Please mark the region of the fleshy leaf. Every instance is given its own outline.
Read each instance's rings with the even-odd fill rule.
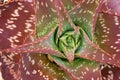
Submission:
[[[24,41],[28,36],[30,34],[34,31],[35,27],[35,11],[34,0],[32,1],[20,1],[12,2],[3,6],[0,6],[1,13],[0,16],[0,40],[1,38],[0,43],[0,50],[9,48],[14,47],[18,45],[20,45],[24,43]],[[0,53],[0,61],[2,64],[2,70],[1,68],[3,78],[6,80],[11,80],[20,79],[20,54],[16,53]]]
[[[79,4],[80,1],[84,1],[82,0],[73,0],[74,3]]]
[[[57,80],[55,79],[60,80],[64,80],[69,79],[69,76],[67,74],[66,75],[64,71],[60,70],[58,66],[53,62],[50,61],[53,61],[49,59],[47,55],[44,55],[37,53],[33,54],[24,54],[24,56],[22,60],[22,79],[24,80],[28,79],[26,80]]]
[[[84,38],[83,42],[84,40],[83,45],[79,53],[78,54],[79,57],[87,59],[94,61],[101,62],[102,63],[106,63],[117,66],[118,67],[120,67],[120,63],[116,60],[115,61],[114,56],[109,55],[109,53],[108,53],[101,48],[97,45],[96,44],[91,42],[85,33],[84,34]]]
[[[98,0],[91,1],[93,0],[89,1],[91,0],[86,0],[81,4],[77,5],[78,6],[73,9],[73,11],[72,9],[69,13],[74,23],[78,26],[82,28],[83,28],[83,29],[87,34],[92,41],[92,36],[94,32],[93,33],[94,29],[94,25],[96,21],[97,15],[99,11],[99,10],[101,7],[103,0],[100,1]]]
[[[70,80],[85,80],[89,79],[93,80],[91,79],[97,80],[98,79],[99,80],[101,76],[100,77],[99,64],[98,63],[91,61],[80,58],[76,58],[73,62],[70,63],[66,60],[61,59],[57,57],[53,57],[56,63],[65,71],[66,71],[66,74],[68,74],[72,77],[71,78]]]
[[[78,29],[73,23],[69,15],[68,14],[67,10],[65,8],[63,2],[62,4],[62,0],[58,1],[59,0],[55,0],[54,2],[56,10],[58,15],[59,21],[59,26],[57,36],[54,38],[57,39],[61,36],[63,35],[63,33],[67,32],[65,31],[73,30],[73,34],[74,32],[76,34],[79,30]],[[58,40],[58,45],[61,46],[65,49],[64,52],[64,53],[66,57],[66,59],[67,57],[69,61],[72,61],[74,58],[74,53],[75,49],[73,49],[70,51],[67,50],[68,47],[64,47],[62,46],[65,46],[60,43],[59,42]],[[56,42],[55,40],[54,44]]]
[[[82,4],[79,3],[81,2],[75,2],[81,0],[72,0],[68,3],[65,3],[69,1],[67,0],[64,1],[60,0],[36,0],[37,12],[37,26],[36,31],[37,37],[40,37],[40,39],[36,39],[36,37],[32,36],[35,40],[33,38],[33,42],[27,43],[26,42],[30,42],[25,39],[32,39],[30,38],[32,37],[28,34],[34,31],[35,25],[35,19],[34,2],[31,3],[32,0],[27,0],[31,2],[24,1],[26,2],[16,2],[10,3],[7,5],[0,7],[2,13],[1,17],[5,17],[1,19],[2,26],[0,30],[0,34],[1,39],[4,39],[0,41],[1,44],[0,49],[6,49],[10,48],[9,50],[16,51],[22,51],[18,53],[28,53],[26,54],[10,53],[9,55],[5,53],[1,53],[0,56],[0,60],[2,63],[2,70],[3,76],[5,80],[16,80],[22,78],[20,79],[27,80],[39,80],[44,80],[48,79],[53,80],[59,79],[60,80],[64,80],[68,79],[71,80],[80,79],[85,79],[85,80],[89,79],[93,80],[93,79],[97,80],[101,79],[101,76],[99,68],[99,62],[101,63],[105,63],[113,65],[120,67],[120,62],[119,64],[117,60],[119,57],[119,55],[115,53],[115,55],[111,53],[109,55],[109,50],[103,47],[104,45],[101,47],[101,43],[99,44],[99,40],[100,41],[98,36],[104,35],[104,33],[100,33],[101,29],[99,29],[98,25],[96,28],[96,35],[95,33],[96,42],[100,47],[95,44],[91,41],[93,36],[94,30],[94,26],[96,22],[99,10],[100,10],[102,3],[105,0],[87,0]],[[66,57],[67,55],[67,59],[60,56],[57,54],[59,53],[55,47],[54,49],[53,38],[53,32],[55,31],[55,28],[59,27],[58,38],[63,33],[71,29],[76,32],[80,30],[75,26],[79,26],[79,28],[83,30],[88,35],[84,35],[83,45],[82,45],[76,55],[74,49],[70,52],[65,53]],[[115,22],[114,26],[118,28],[115,28],[115,30],[118,31],[119,19],[118,18],[117,16],[112,16]],[[110,46],[111,49],[112,47],[116,53],[116,51],[120,52],[119,48],[120,46]],[[73,42],[68,45],[74,47],[74,42],[73,44],[74,39],[70,36],[68,40],[73,40],[71,41]],[[109,22],[104,24],[110,27],[114,29],[114,28],[110,26],[114,24],[108,20]],[[73,7],[74,3],[70,3],[74,2],[78,5],[73,8],[73,9],[68,12],[70,13],[66,12]],[[16,20],[16,16],[17,18],[19,14],[19,9],[22,16],[22,18],[20,14],[20,22],[18,17],[17,22]],[[105,75],[103,71],[107,69],[105,67],[102,71],[103,78],[106,77],[106,73]],[[66,46],[66,40],[65,42],[63,38],[67,38],[65,36],[61,38],[63,42]],[[32,14],[31,20],[27,20],[29,15],[28,14]],[[16,45],[20,45],[24,43],[25,40],[25,45],[15,47]],[[10,23],[14,22],[15,19],[15,25],[11,25]],[[119,44],[119,38],[117,38],[118,42],[114,42],[118,44]],[[12,10],[14,12],[13,14],[9,14]],[[109,20],[110,15],[107,15],[107,17]],[[112,67],[113,71],[113,74],[115,69],[115,68]],[[9,15],[15,17],[13,18],[9,17]],[[58,71],[59,67],[64,70],[59,70]],[[97,24],[101,23],[100,19]],[[119,35],[117,31],[116,34],[117,32],[117,37],[119,37]],[[17,34],[18,29],[19,30],[21,31]],[[10,38],[8,37],[12,35],[14,35]],[[55,54],[58,56],[53,56],[53,54]],[[6,19],[6,14],[8,14],[8,15]],[[6,31],[4,33],[4,27]],[[48,55],[42,55],[44,54],[50,54]],[[116,73],[116,79],[118,75]],[[23,12],[21,11],[25,8]],[[2,44],[4,43],[2,42],[6,43],[8,44]],[[36,53],[34,55],[33,52],[35,52]],[[52,33],[50,36],[49,33]],[[111,40],[111,37],[108,38]],[[22,13],[26,13],[25,15]],[[7,24],[4,20],[6,20]],[[24,36],[20,36],[23,35],[24,33]],[[29,35],[29,38],[27,38],[28,36]],[[39,54],[37,53],[36,52],[39,52]],[[52,53],[52,56],[48,56],[51,55]],[[71,18],[69,16],[70,14]],[[104,25],[103,22],[102,25]],[[110,44],[109,41],[108,44]],[[69,6],[71,7],[66,7]],[[1,9],[4,8],[6,9]],[[30,11],[31,13],[28,12]],[[19,25],[22,24],[24,25]],[[13,34],[15,33],[16,35]],[[73,58],[76,57],[78,58]]]
[[[102,9],[103,12],[106,13],[114,15],[120,16],[120,7],[119,9],[120,5],[120,0],[106,0],[101,9]]]
[[[31,41],[30,45],[28,42],[26,46],[26,44],[22,46],[18,46],[17,48],[5,50],[8,52],[14,51],[17,52],[32,52],[32,53],[36,51],[37,52],[38,52],[42,53],[47,54],[51,53],[52,54],[51,52],[55,52],[53,54],[59,55],[58,52],[55,51],[53,47],[54,43],[53,45],[53,37],[51,37],[55,35],[52,34],[54,30],[54,27],[49,33],[45,35],[45,36],[46,39],[42,39],[44,38],[44,36],[40,37],[40,39],[38,39],[32,43]],[[72,29],[73,24],[75,29],[76,26],[72,23],[72,21],[69,16],[66,9],[65,8],[62,2],[60,1],[54,0],[55,9],[57,12],[59,19],[60,22],[59,22],[60,27],[59,25],[60,29],[59,29],[60,31],[58,32],[62,33],[62,32],[67,30]],[[41,27],[39,31],[39,29],[37,29],[37,34],[40,34],[41,32]],[[43,6],[43,2],[41,0],[40,4],[41,2],[40,6]],[[73,57],[74,59],[74,53],[72,53]],[[40,13],[38,16],[39,18]],[[58,23],[56,24],[57,26],[58,24]],[[65,16],[64,14],[65,12]],[[39,22],[38,23],[39,25]],[[55,27],[56,29],[56,26]],[[59,36],[59,33],[58,34]],[[20,48],[21,47],[23,48]]]
[[[14,2],[12,3],[11,3],[5,6],[1,6],[0,8],[1,12],[0,17],[1,15],[0,20],[0,36],[1,40],[0,42],[1,46],[0,49],[6,49],[4,48],[15,47],[18,43],[18,45],[23,43],[24,40],[30,32],[33,32],[35,27],[35,15],[34,6],[32,4],[34,3],[27,2]],[[7,44],[2,44],[5,43]],[[29,5],[27,4],[29,3]]]
[[[62,0],[63,3],[66,9],[69,10],[71,9],[76,5],[77,1],[75,0]]]
[[[1,52],[4,52],[11,53],[9,52],[20,53],[24,54],[29,53],[34,53],[32,54],[37,53],[46,54],[59,56],[63,56],[64,55],[52,46],[53,42],[52,40],[53,36],[52,38],[53,34],[53,31],[55,30],[52,31],[46,35],[41,37],[42,38],[35,39],[37,38],[33,35],[30,35],[27,39],[26,37],[25,44],[19,46],[19,44],[17,47],[5,49],[1,50]]]
[[[18,64],[19,62],[20,55],[16,53],[8,53],[10,54],[1,53],[0,56],[0,62],[2,63],[1,67],[1,71],[3,79],[6,80],[11,80],[12,79],[13,80],[20,79],[20,73],[19,75],[20,71],[19,68],[20,64]]]
[[[119,76],[120,72],[120,68],[110,65],[105,64],[101,64],[101,71],[102,79],[105,80],[119,80],[120,78],[120,74]]]
[[[120,51],[120,31],[119,33],[120,27],[119,28],[120,24],[120,17],[106,14],[105,13],[101,13],[99,16],[96,26],[95,33],[95,40],[98,45],[107,52],[115,58],[115,59],[120,60],[120,53],[119,55]]]
[[[36,0],[37,12],[37,19],[38,17],[37,22],[37,30],[36,28],[37,32],[37,36],[39,37],[43,36],[47,34],[54,28],[57,26],[58,26],[58,20],[56,11],[55,7],[53,3],[54,0]]]

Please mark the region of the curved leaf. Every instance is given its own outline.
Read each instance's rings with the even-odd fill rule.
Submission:
[[[76,5],[77,1],[75,0],[62,0],[62,1],[64,5],[67,10],[70,10]]]
[[[53,3],[54,0],[36,0],[37,12],[37,28],[36,29],[37,33],[36,33],[38,37],[44,36],[44,35],[48,34],[51,30],[57,26],[58,26],[58,20],[56,11],[55,7]]]
[[[95,62],[87,60],[80,58],[75,59],[74,61],[70,63],[66,60],[63,60],[57,57],[53,57],[56,63],[65,71],[66,71],[66,74],[68,74],[72,77],[71,78],[70,80],[85,80],[89,79],[93,80],[91,79],[99,80],[101,76],[100,75],[99,64]]]
[[[49,59],[47,55],[44,55],[37,53],[33,54],[24,54],[24,56],[22,60],[22,74],[21,72],[22,76],[22,79],[24,80],[28,79],[26,80],[47,80],[45,79],[53,80],[57,80],[55,79],[62,80],[69,79],[69,76],[68,75],[63,72],[65,71],[60,70],[58,66],[53,62],[52,61],[51,63],[52,59]]]
[[[34,0],[29,2],[27,1],[22,1],[12,2],[3,6],[0,6],[1,13],[0,16],[0,50],[8,48],[15,47],[15,46],[23,44],[25,39],[27,38],[29,34],[33,33],[33,32],[35,28],[35,11]],[[4,79],[5,80],[11,80],[20,79],[20,57],[21,55],[17,53],[7,53],[3,52],[5,53],[0,53],[0,61],[2,64],[2,68],[1,72],[2,70],[2,75]]]
[[[64,5],[61,0],[60,1],[56,0],[54,2],[56,10],[58,15],[59,21],[59,27],[58,32],[56,37],[58,37],[62,35],[62,33],[63,33],[68,30],[72,29],[76,30],[77,27],[75,26],[69,16],[67,11],[64,6]],[[65,54],[65,55],[71,62],[74,58],[74,55],[73,50],[70,54],[66,49]],[[54,44],[56,42],[55,40]],[[68,55],[68,53],[69,53],[69,54]]]
[[[117,66],[118,67],[120,67],[120,64],[118,60],[114,59],[114,56],[111,56],[108,52],[104,51],[104,50],[94,43],[91,42],[85,33],[84,34],[84,39],[83,46],[80,51],[77,55],[80,57],[94,61],[105,63],[106,63]]]
[[[69,12],[70,15],[72,19],[75,24],[83,29],[87,34],[92,41],[92,36],[94,32],[92,31],[94,31],[94,27],[98,13],[101,7],[103,0],[99,1],[101,0],[85,0],[82,4],[76,5],[78,6],[74,8],[74,9]]]
[[[106,0],[101,9],[104,13],[113,14],[111,15],[116,15],[120,16],[120,7],[119,9],[120,5],[120,0]]]
[[[120,31],[119,33],[120,27],[119,28],[120,24],[120,21],[119,23],[120,19],[118,16],[109,15],[104,13],[101,13],[99,16],[96,26],[95,33],[95,40],[98,45],[107,52],[115,58],[115,59],[120,60],[119,58],[120,56],[119,54],[120,50],[120,41],[119,39],[120,35]]]
[[[37,32],[37,36],[40,37],[50,32],[52,28],[57,27],[55,26],[60,26],[58,25],[58,21],[57,10],[56,12],[54,1],[56,0],[36,0],[37,8],[37,19],[38,17],[37,22],[37,30],[36,28]],[[72,0],[64,0],[61,2],[63,2],[67,10],[70,10],[75,4],[76,3]]]
[[[15,47],[18,43],[18,45],[23,43],[24,39],[26,38],[28,34],[34,31],[35,27],[35,12],[34,7],[30,5],[30,4],[34,4],[33,3],[25,2],[15,2],[11,3],[5,6],[1,6],[0,8],[1,12],[0,17],[1,15],[0,20],[0,39],[1,37],[0,44],[1,44],[0,49],[6,49],[4,48]],[[27,4],[29,3],[29,5]],[[7,44],[4,44],[5,43]]]
[[[13,53],[10,53],[5,55],[4,53],[1,53],[0,58],[0,62],[2,63],[1,68],[2,76],[4,80],[11,80],[12,79],[13,80],[20,79],[19,70],[20,72],[19,68],[19,65],[21,64],[18,64],[19,62],[20,55],[16,53],[17,54]]]
[[[105,64],[101,64],[101,71],[102,79],[105,80],[119,80],[120,78],[120,74],[119,76],[120,70],[120,68],[110,65]]]

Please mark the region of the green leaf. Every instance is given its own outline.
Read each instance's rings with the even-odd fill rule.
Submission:
[[[99,66],[99,64],[95,62],[90,61],[85,59],[80,58],[76,58],[73,62],[70,63],[66,60],[61,59],[57,57],[53,57],[55,62],[67,73],[65,74],[69,74],[71,76],[71,80],[77,80],[75,79],[83,80],[92,79],[96,79],[94,80],[100,79]]]
[[[68,11],[71,10],[76,4],[77,3],[73,0],[62,0],[63,3],[67,11],[68,9]]]
[[[58,19],[55,7],[53,1],[54,0],[38,0],[36,1],[37,9],[37,28],[36,29],[37,33],[36,33],[38,37],[44,36],[44,35],[48,34],[51,30],[57,26],[58,26]]]
[[[99,9],[101,6],[102,1],[98,0],[93,0],[95,1],[90,0],[92,1],[88,0],[85,0],[83,3],[76,6],[75,7],[74,9],[69,12],[69,14],[71,17],[73,22],[78,26],[84,30],[89,37],[91,41],[92,40],[92,36],[94,32],[93,33],[94,29],[94,25],[96,21],[97,16]]]

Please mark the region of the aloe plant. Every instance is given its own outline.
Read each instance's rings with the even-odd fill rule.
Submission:
[[[120,50],[120,22],[119,24],[120,19],[119,0],[3,0],[0,5],[0,56],[1,68],[2,76],[4,80],[120,80],[120,60],[119,56]]]

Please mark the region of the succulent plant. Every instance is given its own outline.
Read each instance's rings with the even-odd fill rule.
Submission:
[[[1,68],[2,76],[4,80],[119,80],[120,78],[120,21],[120,8],[119,10],[120,0],[0,0],[0,56]]]

